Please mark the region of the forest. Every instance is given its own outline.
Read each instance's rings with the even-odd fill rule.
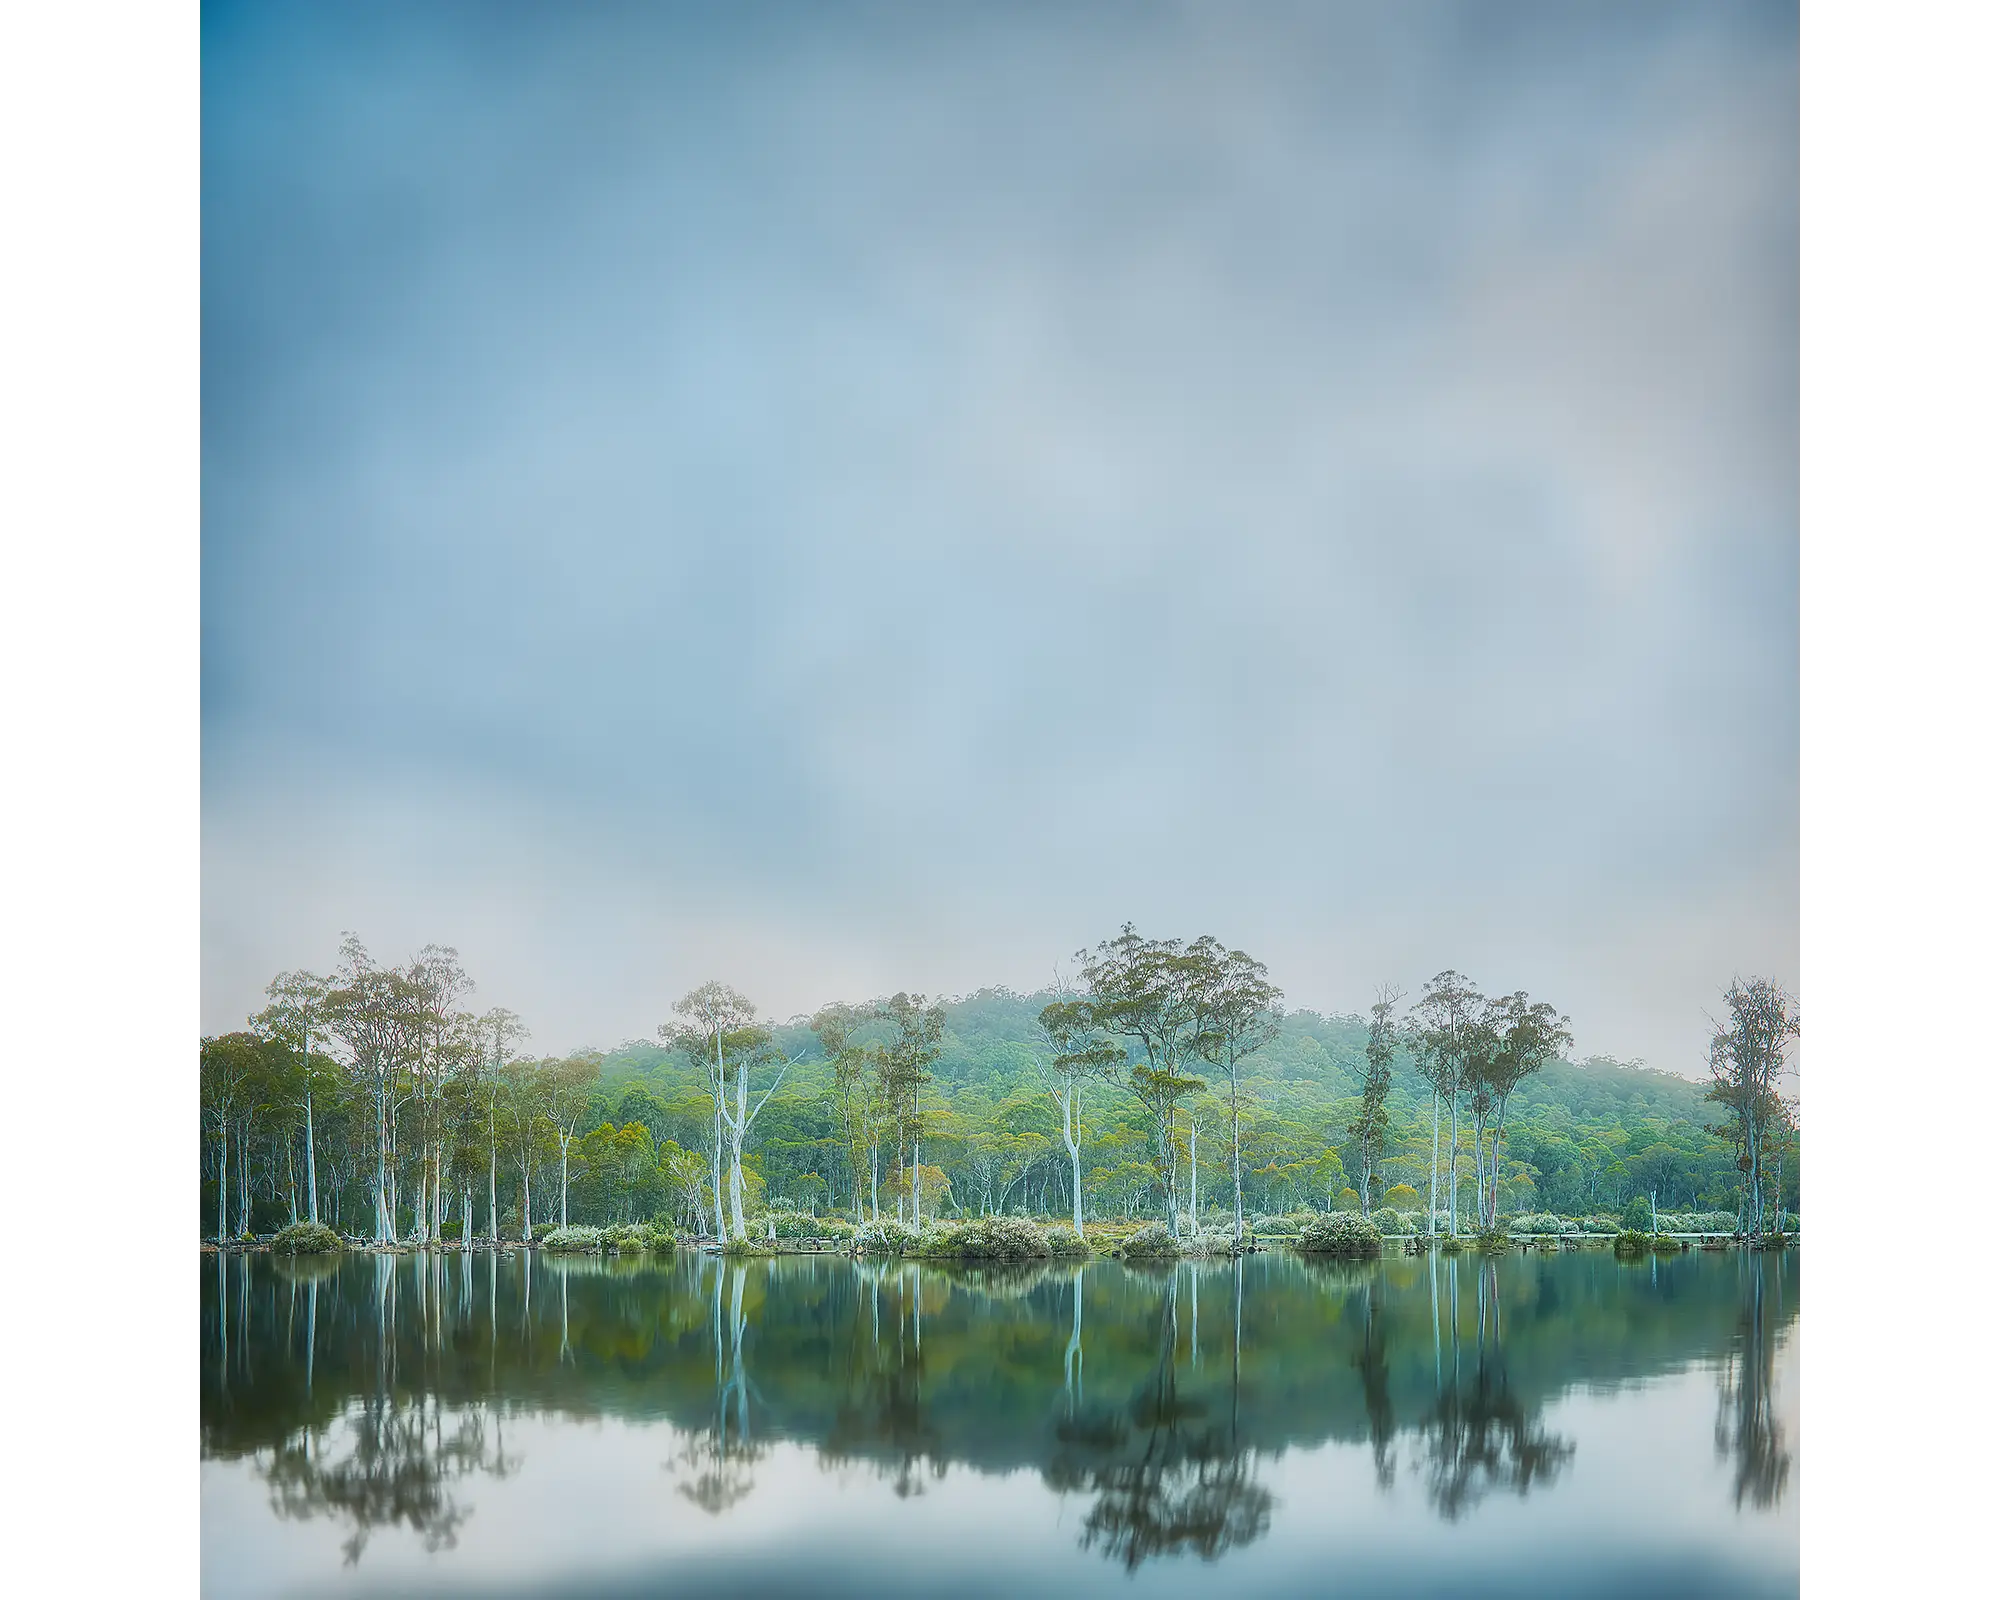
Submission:
[[[283,972],[244,1029],[201,1039],[201,1200],[204,1237],[232,1241],[309,1220],[372,1244],[532,1240],[550,1228],[657,1221],[697,1237],[765,1238],[805,1216],[908,1222],[1010,1214],[1086,1222],[1160,1217],[1171,1228],[1243,1229],[1265,1215],[1391,1208],[1438,1232],[1492,1229],[1526,1213],[1609,1218],[1640,1202],[1657,1211],[1731,1212],[1751,1232],[1799,1209],[1798,1105],[1779,1091],[1799,1029],[1793,997],[1765,978],[1735,982],[1722,997],[1705,1082],[1603,1057],[1569,1060],[1567,1019],[1522,993],[1489,997],[1456,971],[1441,972],[1411,1001],[1384,987],[1366,1017],[1287,1009],[1261,963],[1212,939],[1144,939],[1129,926],[1079,957],[1073,986],[1023,995],[999,987],[945,1000],[907,992],[776,1021],[726,984],[707,983],[669,1004],[655,1038],[539,1056],[521,1019],[503,1007],[475,1008],[475,985],[451,947],[427,946],[403,965],[382,965],[350,934],[331,973]]]

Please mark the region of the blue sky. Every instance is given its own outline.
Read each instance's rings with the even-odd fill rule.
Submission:
[[[1698,1073],[1708,1011],[1735,972],[1798,976],[1797,36],[1793,11],[1748,5],[360,6],[204,9],[203,1026],[236,1026],[280,967],[326,965],[349,927],[387,958],[446,941],[548,1051],[649,1033],[685,988],[719,975],[782,1016],[837,996],[1036,983],[1129,917],[1150,933],[1213,934],[1263,957],[1296,1004],[1346,1011],[1449,965],[1570,1012],[1580,1047]]]

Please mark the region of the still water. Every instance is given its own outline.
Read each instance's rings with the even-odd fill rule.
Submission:
[[[1401,1597],[1772,1596],[1798,1593],[1798,1256],[1696,1253],[1627,1264],[1594,1250],[1555,1256],[1393,1258],[1370,1264],[1313,1263],[1286,1253],[1148,1271],[1106,1262],[1005,1273],[812,1257],[738,1263],[688,1254],[635,1261],[452,1253],[289,1263],[266,1256],[202,1258],[202,1574],[208,1596],[991,1595],[1388,1593]]]

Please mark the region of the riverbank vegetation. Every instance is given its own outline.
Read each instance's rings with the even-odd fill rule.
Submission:
[[[537,1056],[521,1018],[501,1007],[478,1010],[456,952],[438,945],[387,968],[350,936],[332,974],[281,973],[246,1029],[201,1040],[201,1213],[205,1235],[224,1241],[310,1223],[359,1244],[456,1244],[598,1233],[596,1248],[665,1248],[677,1236],[754,1243],[831,1239],[900,1255],[934,1247],[952,1229],[969,1258],[1035,1250],[1061,1229],[1065,1250],[1199,1255],[1297,1239],[1319,1218],[1384,1237],[1705,1233],[1795,1231],[1799,1176],[1797,1103],[1777,1091],[1799,1024],[1791,996],[1761,978],[1731,985],[1710,1053],[1708,1084],[1605,1058],[1569,1061],[1567,1020],[1521,992],[1491,999],[1456,971],[1434,977],[1404,1014],[1386,987],[1364,1018],[1288,1010],[1259,962],[1212,939],[1152,940],[1129,928],[1078,957],[1074,983],[1027,996],[996,988],[948,1001],[909,992],[778,1022],[728,986],[709,982],[679,998],[654,1039]]]

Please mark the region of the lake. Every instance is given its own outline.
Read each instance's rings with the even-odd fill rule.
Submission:
[[[1624,1264],[1593,1248],[1559,1255],[1393,1257],[1366,1265],[1310,1261],[1287,1252],[1148,1271],[1107,1261],[1007,1272],[810,1256],[734,1263],[690,1253],[633,1260],[448,1252],[289,1262],[261,1254],[201,1258],[201,1568],[207,1596],[901,1596],[1394,1594],[1480,1600],[1795,1595],[1798,1589],[1798,1254],[1693,1253]]]

